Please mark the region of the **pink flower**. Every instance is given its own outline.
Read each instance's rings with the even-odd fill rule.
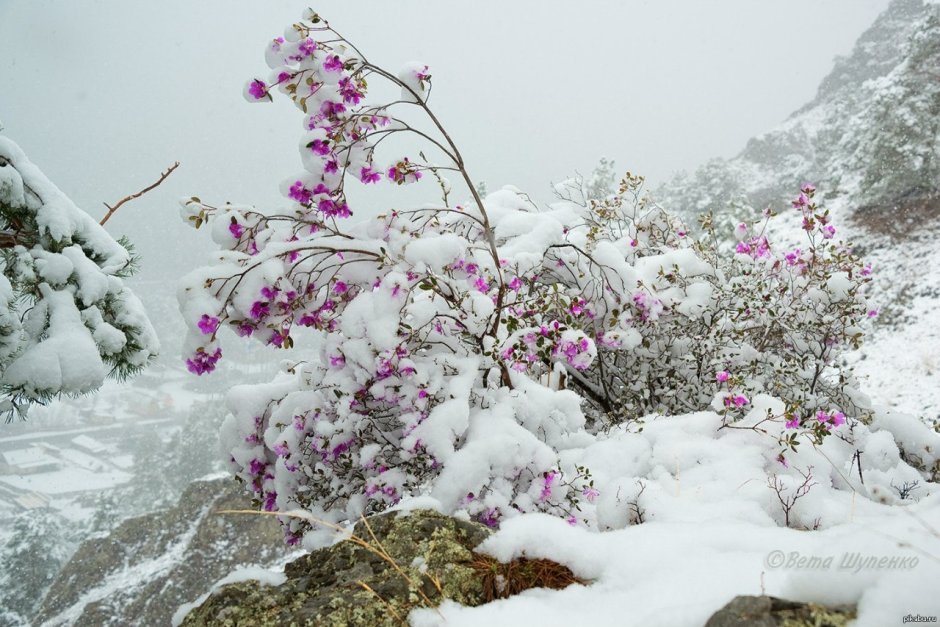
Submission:
[[[268,92],[266,84],[262,81],[257,79],[253,79],[248,88],[248,93],[256,100],[262,99],[268,96]]]
[[[233,220],[229,225],[228,229],[232,236],[237,239],[240,238],[244,231],[244,227],[237,222]]]
[[[338,55],[331,55],[324,61],[323,66],[324,70],[332,72],[341,72],[343,69],[343,64]]]
[[[813,184],[809,183],[804,183],[801,188],[801,192],[804,194],[809,195],[815,194],[816,188]]]
[[[212,334],[217,330],[220,322],[219,318],[203,314],[197,324],[198,327],[203,334]]]
[[[316,43],[312,39],[308,38],[300,43],[298,47],[298,51],[304,56],[313,56],[316,50]]]
[[[796,429],[800,426],[800,422],[799,417],[794,416],[790,419],[786,421],[785,426],[788,429]]]
[[[308,143],[308,148],[315,154],[322,156],[324,156],[330,153],[330,148],[328,142],[320,139],[315,139],[309,145]]]
[[[543,481],[543,486],[540,495],[540,500],[544,501],[551,496],[552,489],[552,485],[559,474],[554,471],[550,471],[545,474]]]
[[[426,64],[423,69],[415,72],[415,77],[420,81],[427,81],[430,77],[429,68]]]
[[[802,253],[801,249],[797,248],[792,251],[786,254],[785,257],[788,266],[792,266],[796,264],[800,259]]]
[[[509,289],[513,291],[518,291],[523,286],[521,279],[517,276],[510,281],[508,285]]]
[[[730,373],[727,371],[721,371],[716,374],[716,380],[722,383],[727,382],[730,377]]]
[[[347,291],[348,287],[346,283],[342,281],[337,281],[334,283],[333,292],[339,294],[345,293]]]
[[[377,183],[381,178],[381,174],[378,172],[373,170],[371,167],[371,166],[361,168],[360,174],[360,179],[364,184]]]
[[[877,309],[872,309],[867,312],[867,317],[869,318],[873,318],[878,317],[879,313]]]
[[[265,317],[270,313],[269,303],[265,301],[255,301],[252,305],[249,311],[249,316],[255,320],[260,320]]]
[[[310,190],[306,189],[302,182],[298,180],[290,187],[288,195],[290,198],[301,204],[309,205],[312,200],[312,194]]]
[[[212,372],[215,368],[218,361],[221,357],[221,349],[217,349],[211,354],[205,352],[203,348],[199,348],[192,358],[186,360],[187,369],[192,373],[200,376],[204,374]]]
[[[743,395],[737,394],[739,395],[729,395],[724,398],[723,403],[726,407],[731,407],[732,405],[739,408],[749,404],[749,400]]]
[[[342,96],[345,103],[349,104],[358,105],[363,97],[363,94],[349,77],[345,77],[338,82],[341,97]]]
[[[485,525],[491,528],[496,528],[499,524],[500,516],[498,511],[494,509],[490,508],[483,513],[480,517],[480,522]]]
[[[251,460],[248,467],[249,473],[253,475],[261,475],[264,471],[266,467],[265,463],[259,459],[256,458]]]
[[[338,368],[344,366],[346,362],[344,356],[341,355],[337,356],[329,356],[329,362],[331,367]]]
[[[807,206],[809,199],[805,193],[802,193],[791,203],[794,208],[802,209],[802,208]]]
[[[592,486],[588,486],[590,487],[586,487],[582,490],[582,494],[589,502],[593,503],[599,494],[599,491]]]
[[[823,227],[823,235],[824,239],[832,239],[836,232],[835,226],[829,224]]]

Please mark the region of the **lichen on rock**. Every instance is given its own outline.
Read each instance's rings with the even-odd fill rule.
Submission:
[[[347,540],[301,557],[285,566],[286,583],[268,588],[251,581],[225,585],[184,618],[183,627],[201,627],[247,624],[263,626],[285,625],[337,627],[351,625],[401,625],[412,609],[437,605],[445,598],[469,606],[486,602],[482,579],[472,565],[474,548],[490,534],[490,530],[482,524],[459,520],[430,511],[421,510],[406,514],[392,512],[359,521],[352,533],[368,545]]]
[[[846,606],[829,608],[813,603],[794,602],[768,596],[738,596],[713,615],[707,622],[705,627],[846,627],[856,616],[855,608]]]

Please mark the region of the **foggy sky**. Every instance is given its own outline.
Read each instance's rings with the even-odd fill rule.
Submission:
[[[888,4],[888,0],[721,0],[587,2],[487,0],[461,3],[426,0],[386,3],[347,0],[321,3],[315,7],[372,59],[394,71],[405,62],[419,60],[430,65],[435,85],[431,104],[461,148],[472,175],[492,189],[511,183],[545,200],[551,183],[578,171],[588,173],[601,155],[614,159],[618,169],[644,173],[655,183],[715,156],[733,156],[752,135],[769,130],[810,99],[837,55],[849,53],[856,38]],[[177,198],[196,194],[206,201],[284,204],[277,190],[279,181],[301,169],[296,150],[302,115],[286,102],[250,106],[240,95],[247,78],[267,75],[262,48],[307,6],[287,0],[95,0],[0,0],[0,119],[6,131],[61,189],[95,217],[103,214],[102,202],[112,202],[147,185],[175,159],[183,165],[161,188],[121,210],[108,226],[113,235],[129,234],[144,257],[144,278],[171,278],[200,263],[210,246],[178,220]]]

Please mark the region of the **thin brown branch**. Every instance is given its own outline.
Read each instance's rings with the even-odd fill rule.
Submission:
[[[109,220],[119,207],[129,201],[137,198],[159,186],[180,164],[178,161],[162,172],[159,178],[156,182],[134,194],[125,197],[112,206],[105,203],[103,203],[108,210],[107,214],[102,218],[99,224],[103,225]]]

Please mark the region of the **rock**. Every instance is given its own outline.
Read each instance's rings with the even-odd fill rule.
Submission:
[[[256,580],[225,585],[185,617],[182,627],[201,627],[250,624],[260,626],[285,625],[335,627],[355,625],[401,625],[412,609],[437,605],[444,597],[469,606],[485,603],[483,579],[471,563],[474,559],[473,549],[489,535],[490,530],[481,524],[454,519],[431,511],[418,511],[405,515],[394,512],[373,517],[356,525],[352,534],[369,542],[368,548],[347,540],[299,558],[285,566],[287,581],[279,586],[261,586]]]
[[[846,606],[830,608],[811,603],[794,602],[768,596],[738,596],[711,617],[704,627],[845,627],[856,615],[855,608]]]
[[[228,477],[218,479],[193,482],[182,495],[176,507],[126,520],[105,537],[92,539],[83,543],[58,574],[42,603],[34,624],[99,627],[107,625],[168,625],[176,608],[199,597],[210,585],[239,566],[271,564],[289,554],[279,525],[272,516],[214,515],[217,510],[252,508],[250,501],[239,484]]]

